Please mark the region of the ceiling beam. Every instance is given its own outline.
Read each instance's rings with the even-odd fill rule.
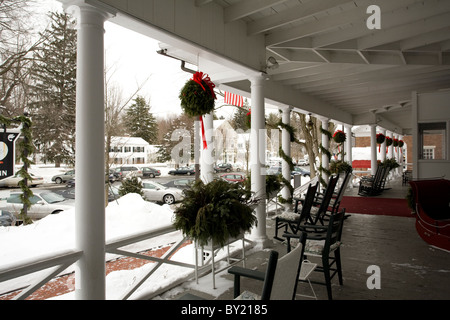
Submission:
[[[255,13],[271,7],[285,2],[288,0],[246,0],[244,1],[238,2],[229,6],[224,9],[224,19],[225,23],[227,23],[238,20]]]
[[[297,39],[309,36],[334,29],[337,30],[343,34],[347,33],[349,28],[345,28],[345,31],[338,28],[339,27],[359,22],[364,24],[363,29],[358,23],[358,30],[370,34],[372,30],[366,29],[365,20],[368,16],[366,12],[367,8],[367,5],[356,6],[354,9],[341,12],[319,19],[316,21],[302,24],[302,25],[285,30],[274,31],[266,37],[266,46],[270,46]],[[378,4],[382,10],[382,15],[391,11],[412,4],[418,0],[398,0],[394,1],[390,0],[374,0],[370,1],[370,4]],[[321,46],[315,46],[316,49]],[[333,43],[339,42],[338,40]]]
[[[301,4],[295,8],[295,10],[286,9],[281,12],[250,22],[247,25],[249,35],[253,35],[271,30],[291,23],[296,22],[321,12],[340,5],[351,2],[352,1],[346,0],[334,0],[331,7],[329,2],[325,1],[312,1]]]

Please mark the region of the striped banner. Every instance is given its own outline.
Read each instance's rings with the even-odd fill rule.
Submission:
[[[224,102],[227,104],[236,106],[241,107],[243,107],[243,97],[239,95],[234,94],[229,92],[225,92],[224,98]]]

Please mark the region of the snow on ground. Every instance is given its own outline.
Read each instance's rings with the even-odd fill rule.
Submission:
[[[7,269],[12,265],[32,260],[38,257],[51,257],[56,253],[75,248],[75,208],[55,215],[50,215],[30,225],[15,227],[0,227],[0,269]],[[137,194],[129,194],[113,202],[109,203],[105,210],[106,242],[119,239],[123,237],[166,226],[171,225],[173,216],[173,211],[170,206],[157,204],[145,201]],[[181,279],[192,273],[194,269],[164,264],[151,277],[130,299],[135,299],[164,287]],[[107,299],[119,299],[133,283],[138,281],[156,264],[147,264],[137,269],[117,271],[112,272],[106,277]],[[177,231],[128,246],[124,249],[136,252],[146,249],[157,248],[178,241],[183,235]],[[0,294],[27,285],[45,272],[40,272],[0,283]],[[203,291],[210,287],[212,295],[218,295],[232,286],[232,281],[221,280],[216,276],[217,285],[218,289],[213,290],[210,278],[202,280],[199,284]],[[52,175],[68,170],[68,168],[57,168],[33,166],[30,170],[38,175],[43,176],[46,181],[51,181]],[[188,245],[177,252],[172,259],[187,263],[194,264],[194,249],[192,245]],[[54,298],[57,299],[74,299],[74,292]],[[115,258],[115,255],[107,254],[106,260]],[[66,272],[71,272],[76,268],[73,264]],[[186,286],[197,286],[194,281],[193,285],[186,282]],[[72,282],[67,286],[73,286]]]

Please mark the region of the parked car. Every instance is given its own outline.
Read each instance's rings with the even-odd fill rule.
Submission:
[[[273,166],[275,167],[271,167],[266,170],[266,174],[269,175],[277,175],[282,174],[282,168],[277,166]]]
[[[27,215],[32,219],[40,219],[45,217],[50,214],[55,214],[61,212],[61,211],[70,209],[74,207],[74,201],[67,199],[60,195],[54,192],[46,190],[38,190],[33,192],[34,195],[29,199],[32,205],[27,211]],[[14,214],[17,219],[23,206],[22,201],[20,197],[22,193],[20,192],[15,192],[10,194],[10,196],[6,198],[6,202],[4,206],[6,210]]]
[[[75,179],[72,179],[73,183],[72,187],[67,187],[69,188],[60,191],[56,191],[56,192],[64,197],[64,198],[69,199],[75,199],[75,189],[74,187],[75,183]],[[108,202],[114,201],[120,197],[118,192],[118,188],[114,186],[110,186],[108,189]]]
[[[308,165],[309,163],[310,162],[306,159],[301,159],[297,161],[297,165],[304,166]]]
[[[74,178],[75,174],[75,170],[69,170],[71,171],[67,171],[64,173],[56,175],[51,178],[51,181],[53,181],[58,184],[60,184],[64,182],[66,182],[71,179]]]
[[[195,174],[195,167],[193,166],[184,166],[186,167],[181,167],[174,170],[170,170],[168,173],[168,174],[173,175],[190,175]]]
[[[142,169],[143,177],[155,178],[156,177],[161,175],[161,171],[153,168],[151,167],[143,167]]]
[[[137,177],[143,177],[143,173],[141,169],[135,166],[123,166],[115,169],[115,172],[119,180],[121,180],[131,174]]]
[[[167,204],[172,204],[180,200],[184,197],[183,193],[181,189],[173,188],[169,188],[155,182],[147,180],[143,182],[143,191],[144,195],[147,200],[152,201],[161,202]]]
[[[240,182],[244,182],[245,180],[245,176],[241,174],[223,174],[225,175],[221,175],[221,178],[226,181],[235,183]]]
[[[307,170],[303,168],[297,166],[295,167],[294,168],[294,172],[293,170],[292,175],[296,174],[300,174],[305,177],[306,176],[310,177],[310,171]]]
[[[232,170],[233,169],[231,164],[226,163],[222,163],[214,167],[215,172],[231,172]]]
[[[15,217],[11,212],[4,210],[0,210],[0,226],[6,227],[10,226],[14,226],[16,222],[16,218]]]
[[[10,177],[0,180],[0,187],[19,187],[19,183],[23,178],[18,175],[18,171],[14,176]],[[44,181],[43,177],[34,175],[33,173],[29,173],[32,178],[32,180],[27,182],[28,186],[30,186],[34,187],[38,185],[40,185],[44,183]]]
[[[182,179],[178,179],[170,181],[166,183],[163,185],[169,188],[175,188],[182,189],[182,190],[190,187],[195,181],[195,179],[193,178],[186,178]]]

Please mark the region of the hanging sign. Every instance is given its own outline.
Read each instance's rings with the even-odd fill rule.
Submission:
[[[3,131],[5,132],[0,132],[0,180],[14,175],[15,161],[15,142],[17,138],[18,138],[20,134],[11,132]]]

